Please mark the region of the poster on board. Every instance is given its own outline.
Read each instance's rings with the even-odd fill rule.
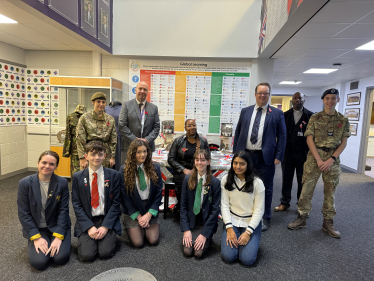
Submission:
[[[111,37],[111,13],[110,0],[99,0],[98,3],[98,40],[106,45],[110,47]]]
[[[78,26],[79,25],[78,20],[78,0],[63,0],[65,1],[57,0],[49,0],[49,2],[48,7],[65,18],[66,19]]]
[[[81,29],[83,30],[95,38],[97,38],[97,31],[96,33],[97,27],[96,16],[97,8],[96,4],[97,4],[96,0],[82,0],[81,3]]]

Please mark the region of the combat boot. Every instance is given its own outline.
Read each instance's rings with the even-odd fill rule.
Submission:
[[[306,221],[307,215],[304,215],[298,214],[298,216],[296,220],[291,223],[288,224],[288,228],[292,230],[295,230],[306,227]]]
[[[341,236],[340,232],[335,229],[333,224],[333,220],[330,220],[324,219],[322,227],[322,229],[326,232],[331,236],[335,238],[340,238]]]

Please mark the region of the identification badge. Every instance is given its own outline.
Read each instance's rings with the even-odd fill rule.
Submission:
[[[298,136],[303,137],[304,136],[303,132],[298,132]]]
[[[328,136],[333,136],[334,134],[334,132],[328,132]]]

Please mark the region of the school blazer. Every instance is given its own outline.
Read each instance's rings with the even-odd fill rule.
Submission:
[[[212,182],[207,186],[203,186],[203,189],[208,191],[203,197],[202,209],[204,226],[201,232],[202,235],[207,238],[211,238],[216,232],[218,225],[218,217],[220,209],[221,191],[220,180],[212,176]],[[182,232],[193,229],[195,225],[196,216],[193,211],[196,189],[192,190],[188,189],[188,182],[190,178],[190,175],[187,175],[184,179],[182,187],[181,199],[180,212],[180,226]]]
[[[42,207],[40,186],[39,181],[38,174],[33,174],[20,180],[17,198],[18,213],[19,219],[23,229],[23,236],[28,239],[40,233],[39,228]],[[49,186],[45,210],[45,219],[47,227],[50,232],[59,234],[65,236],[67,231],[70,231],[71,223],[69,215],[69,192],[67,180],[52,173],[52,175]]]
[[[72,202],[76,217],[76,222],[74,230],[74,236],[79,237],[84,232],[94,225],[92,221],[91,206],[91,196],[89,174],[88,168],[77,172],[73,175],[72,194]],[[119,235],[121,235],[121,228],[119,216],[120,214],[120,178],[119,173],[115,170],[103,167],[104,173],[104,189],[105,194],[104,197],[105,201],[104,212],[105,217],[103,221],[102,226],[112,229]],[[105,186],[106,183],[109,186]]]
[[[163,181],[162,180],[160,167],[158,163],[153,163],[155,167],[156,172],[158,179],[157,186],[150,180],[150,189],[148,201],[147,205],[145,208],[136,186],[134,186],[133,191],[129,194],[126,189],[124,181],[124,171],[125,165],[121,166],[120,170],[122,185],[121,192],[123,211],[126,214],[130,216],[138,212],[143,216],[147,213],[150,208],[154,210],[159,211],[159,206],[161,205]],[[158,216],[158,212],[157,214],[156,218]]]

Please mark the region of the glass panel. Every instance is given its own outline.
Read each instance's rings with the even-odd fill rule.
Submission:
[[[118,101],[122,103],[124,102],[122,92],[121,90],[113,89],[112,90],[112,97],[111,101]]]

